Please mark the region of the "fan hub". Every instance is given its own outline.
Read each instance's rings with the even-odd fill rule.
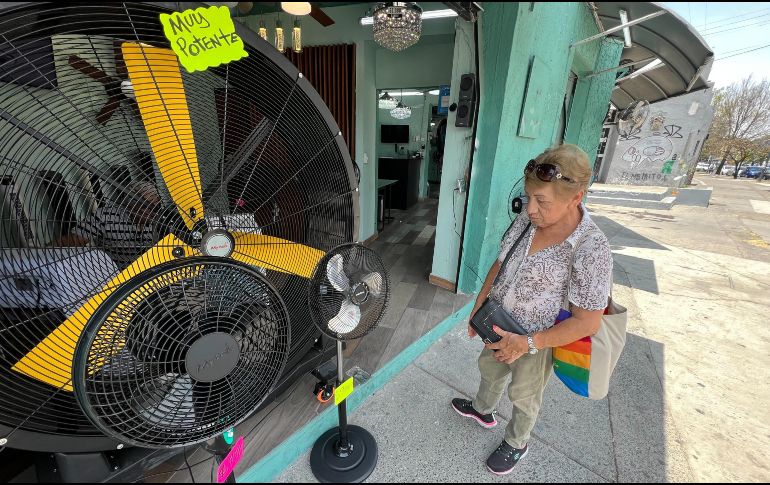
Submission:
[[[186,355],[185,362],[187,373],[195,380],[201,382],[214,382],[227,376],[234,370],[240,357],[240,346],[233,336],[222,332],[218,332],[203,336],[192,344]]]
[[[221,229],[217,229],[208,232],[203,237],[201,243],[201,250],[205,255],[219,257],[229,257],[233,253],[235,246],[235,241],[232,235],[226,231]]]
[[[350,298],[353,303],[360,306],[368,300],[370,294],[370,290],[367,284],[363,282],[360,282],[353,288],[350,294]]]

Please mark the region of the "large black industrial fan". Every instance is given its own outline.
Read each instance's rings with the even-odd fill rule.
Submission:
[[[0,5],[0,393],[0,461],[6,448],[56,454],[59,479],[67,479],[67,453],[102,453],[115,449],[180,447],[207,440],[247,418],[293,379],[329,358],[328,339],[314,326],[306,296],[314,269],[332,248],[358,239],[358,195],[353,165],[336,123],[311,85],[284,56],[236,21],[236,31],[243,40],[249,57],[193,74],[182,69],[163,32],[159,14],[204,5],[169,3],[12,3]]]
[[[308,297],[315,323],[323,333],[337,341],[338,384],[343,382],[344,376],[342,342],[360,338],[372,331],[386,312],[389,298],[389,278],[383,262],[374,251],[358,244],[346,244],[332,250],[320,261],[313,274],[309,288]],[[316,478],[325,483],[360,483],[371,474],[377,463],[378,454],[376,441],[369,432],[359,426],[348,426],[347,420],[346,401],[338,404],[339,428],[330,429],[317,440],[311,452],[310,459],[311,468]]]

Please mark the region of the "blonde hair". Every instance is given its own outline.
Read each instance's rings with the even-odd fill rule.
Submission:
[[[573,181],[572,183],[561,180],[555,180],[551,182],[544,182],[537,177],[534,170],[526,175],[525,184],[535,188],[542,188],[549,184],[553,184],[558,197],[564,200],[572,197],[582,190],[586,192],[592,176],[592,172],[587,154],[578,146],[571,144],[563,144],[547,149],[535,158],[535,164],[549,163],[557,166],[563,176]]]

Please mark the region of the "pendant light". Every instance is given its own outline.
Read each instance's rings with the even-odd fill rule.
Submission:
[[[400,93],[402,93],[401,98],[396,107],[391,110],[390,114],[393,118],[401,120],[410,118],[411,114],[411,108],[403,104],[402,99],[403,101],[403,88]]]
[[[259,25],[258,34],[262,39],[268,42],[269,42],[268,37],[268,33],[264,19],[260,19]]]
[[[386,90],[378,99],[378,107],[381,109],[386,109],[391,110],[397,106],[398,102],[396,99],[389,95]]]
[[[275,43],[275,47],[280,53],[284,53],[285,49],[285,43],[284,32],[280,18],[276,20]]]
[[[293,36],[293,51],[296,53],[302,53],[301,27],[300,20],[296,17],[294,21]]]

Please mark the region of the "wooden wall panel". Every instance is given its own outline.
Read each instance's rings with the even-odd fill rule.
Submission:
[[[316,89],[324,102],[329,108],[340,129],[352,156],[355,152],[355,44],[343,44],[341,45],[303,47],[302,52],[296,53],[289,49],[285,52],[286,57],[291,61]]]

